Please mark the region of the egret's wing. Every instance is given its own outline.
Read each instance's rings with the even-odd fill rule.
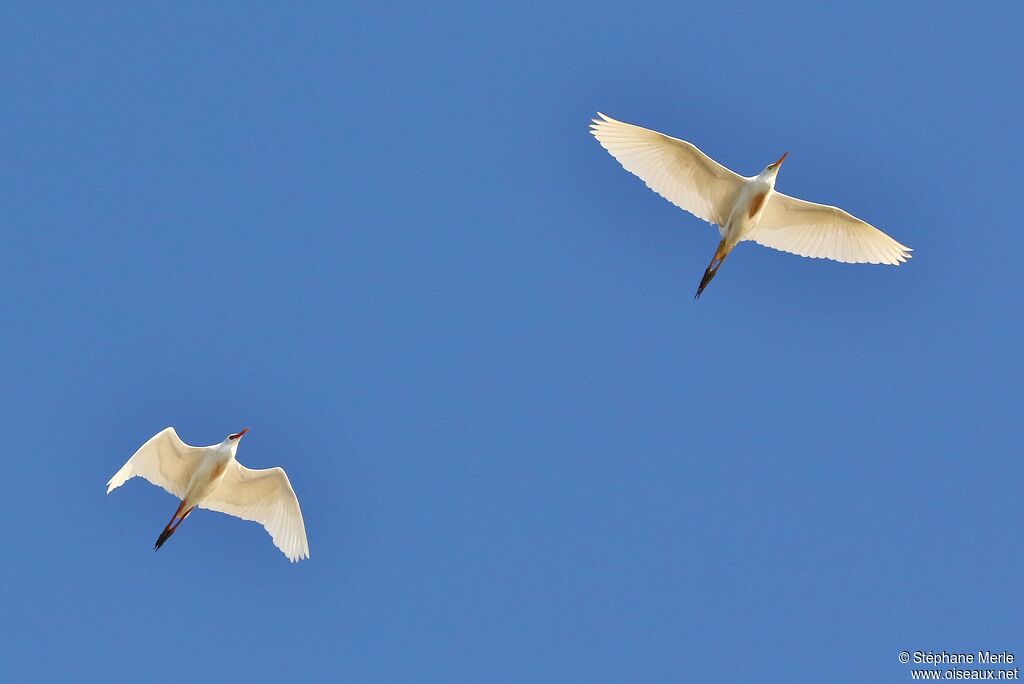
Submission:
[[[183,498],[191,477],[202,460],[202,449],[190,446],[182,442],[172,427],[168,427],[155,435],[140,447],[137,451],[107,483],[107,494],[133,477],[140,476],[155,485],[159,486],[179,498]]]
[[[259,470],[251,470],[234,461],[229,467],[218,487],[206,498],[199,503],[200,508],[221,512],[244,519],[261,523],[272,537],[274,543],[293,563],[310,556],[302,515],[298,501],[284,470],[279,467]]]
[[[722,226],[727,220],[736,196],[744,182],[744,178],[711,159],[691,143],[644,128],[615,120],[598,112],[599,119],[592,120],[591,131],[603,147],[628,171],[639,177],[648,187],[677,206],[706,221]]]
[[[910,249],[869,224],[836,207],[813,203],[775,192],[770,197],[759,222],[747,238],[767,247],[812,258],[826,258],[849,263],[868,263],[898,265],[911,257]]]

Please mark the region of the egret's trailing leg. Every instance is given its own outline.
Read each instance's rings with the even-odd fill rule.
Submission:
[[[184,519],[194,510],[194,506],[190,508],[182,515],[181,512],[185,506],[185,501],[183,500],[167,525],[156,541],[154,550],[158,550],[173,534]]]
[[[704,274],[694,298],[698,300],[704,290],[717,273],[718,270],[732,249],[726,247],[726,241],[723,239],[719,244],[715,254]]]

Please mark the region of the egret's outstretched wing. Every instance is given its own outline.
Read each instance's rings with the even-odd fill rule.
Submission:
[[[898,265],[911,257],[910,249],[869,224],[836,207],[808,202],[777,192],[772,194],[758,224],[747,238],[767,247],[812,258],[826,258],[848,263],[868,263]]]
[[[293,563],[310,556],[303,520],[298,501],[284,470],[279,467],[259,470],[251,470],[234,461],[229,467],[218,487],[206,498],[199,503],[200,508],[221,512],[244,519],[261,523],[272,537],[274,543]]]
[[[644,128],[615,120],[598,112],[599,119],[592,120],[591,131],[603,147],[628,171],[642,179],[648,187],[677,206],[706,221],[722,226],[727,220],[737,193],[742,186],[744,179],[707,156],[691,143]]]
[[[137,451],[107,483],[107,494],[133,477],[140,476],[153,484],[161,487],[178,498],[183,498],[190,479],[202,459],[202,450],[183,443],[171,426],[154,435],[144,444]]]

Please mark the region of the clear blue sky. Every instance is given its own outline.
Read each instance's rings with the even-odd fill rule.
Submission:
[[[1022,422],[1021,143],[1024,12],[1019,5],[894,8],[893,4],[672,3],[474,3],[247,5],[5,5],[0,12],[0,191],[4,465],[1,660],[7,677],[52,679],[339,678],[349,681],[906,681],[899,650],[1010,650],[1022,657]],[[739,172],[752,174],[787,150],[779,190],[850,209],[916,250],[901,268],[841,265],[741,244],[699,302],[691,297],[717,243],[717,232],[648,191],[591,139],[586,125],[595,110],[688,139]],[[249,425],[238,458],[251,467],[285,466],[302,503],[313,558],[291,566],[256,524],[199,511],[158,554],[151,547],[177,501],[140,479],[105,497],[104,483],[148,436],[172,424],[189,443],[208,444]]]

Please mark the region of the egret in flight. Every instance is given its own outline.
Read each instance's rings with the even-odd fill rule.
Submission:
[[[249,428],[227,436],[220,444],[203,447],[186,445],[171,426],[148,439],[107,483],[107,494],[133,477],[140,476],[181,499],[181,503],[157,540],[154,549],[159,549],[196,507],[221,512],[261,524],[271,536],[275,544],[292,563],[310,557],[300,506],[285,471],[279,467],[257,470],[246,468],[235,460],[238,444]]]
[[[679,207],[704,220],[719,226],[721,240],[694,297],[699,297],[737,243],[749,240],[774,249],[814,258],[827,258],[842,262],[898,265],[910,257],[911,250],[869,224],[836,207],[808,202],[775,191],[776,178],[786,153],[754,177],[740,176],[707,156],[691,143],[652,130],[618,121],[598,112],[599,119],[592,119],[591,132],[605,149],[628,171],[639,177],[649,188]]]

